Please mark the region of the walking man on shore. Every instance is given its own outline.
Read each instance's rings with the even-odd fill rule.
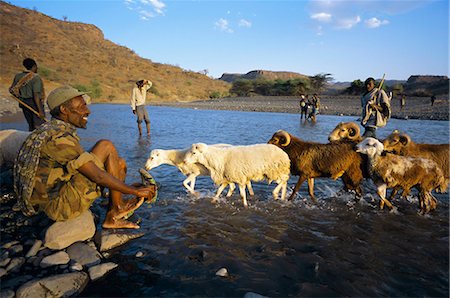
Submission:
[[[33,131],[43,123],[45,122],[45,116],[44,105],[45,95],[44,86],[41,78],[37,73],[38,67],[36,61],[30,58],[23,59],[23,65],[26,70],[15,75],[13,82],[9,90],[10,93],[24,103],[30,107],[27,107],[20,103],[19,106],[22,110],[29,127],[29,131]],[[30,111],[31,107],[34,111]]]
[[[17,195],[18,204],[24,214],[30,216],[42,210],[51,219],[57,221],[64,221],[78,216],[90,208],[95,199],[101,196],[101,187],[108,187],[110,192],[110,203],[102,228],[139,228],[138,225],[124,219],[142,204],[145,198],[152,199],[156,192],[156,185],[142,186],[128,185],[124,183],[126,174],[126,162],[119,156],[116,148],[110,140],[100,140],[93,147],[90,152],[84,150],[80,143],[76,128],[86,128],[90,111],[83,96],[85,94],[67,85],[53,90],[49,95],[47,101],[52,117],[51,121],[45,123],[31,133],[20,149],[14,169],[14,189]],[[123,200],[122,194],[135,195],[133,199]]]
[[[366,92],[362,95],[361,100],[362,111],[361,122],[362,126],[365,128],[364,137],[371,137],[376,138],[376,129],[379,127],[384,127],[389,119],[391,114],[390,101],[390,97],[386,94],[384,90],[375,87],[375,79],[371,77],[368,77],[365,82]]]
[[[150,135],[150,121],[147,110],[145,105],[147,92],[152,86],[152,82],[148,80],[138,80],[136,84],[132,91],[131,102],[131,107],[133,112],[137,117],[137,121],[139,133],[140,137],[142,134],[142,129],[141,124],[143,120],[146,123],[147,135]]]

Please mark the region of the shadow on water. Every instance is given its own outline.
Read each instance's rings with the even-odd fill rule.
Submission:
[[[449,205],[448,194],[438,194],[439,207],[432,215],[422,216],[417,215],[417,199],[415,195],[408,201],[398,199],[394,201],[400,212],[396,215],[379,209],[373,185],[368,180],[363,183],[364,197],[356,202],[353,194],[341,191],[342,182],[317,178],[315,190],[319,202],[312,205],[307,195],[306,184],[302,186],[299,197],[291,202],[274,201],[270,195],[275,184],[254,183],[255,196],[249,199],[250,208],[244,209],[237,192],[229,199],[222,198],[216,205],[210,202],[215,189],[209,177],[199,177],[196,189],[201,193],[199,198],[187,195],[181,183],[184,177],[176,168],[164,165],[150,172],[161,185],[156,205],[141,207],[136,213],[142,218],[141,229],[146,235],[115,251],[110,260],[119,262],[119,268],[100,280],[90,284],[84,292],[83,296],[242,296],[249,291],[268,296],[449,296]],[[315,124],[300,124],[300,115],[292,114],[198,110],[157,107],[149,107],[152,129],[151,136],[139,138],[135,121],[127,106],[115,105],[93,105],[88,129],[79,132],[85,148],[90,148],[97,140],[104,138],[112,140],[128,164],[128,182],[139,181],[138,169],[144,165],[150,151],[157,148],[167,149],[184,148],[195,142],[241,144],[265,143],[279,129],[287,130],[305,140],[327,142],[328,133],[341,121],[355,121],[355,117],[319,116]],[[416,142],[448,143],[448,121],[391,120],[387,127],[379,131],[380,139],[386,136],[394,129],[400,129],[412,135]],[[214,272],[224,267],[231,275],[225,278],[216,276]],[[298,177],[292,177],[288,184],[292,187]],[[134,257],[137,252],[144,252],[143,258]]]

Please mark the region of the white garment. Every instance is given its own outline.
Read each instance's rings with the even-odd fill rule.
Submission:
[[[148,80],[147,79],[147,83],[143,85],[141,89],[139,89],[136,85],[133,89],[132,92],[131,103],[131,107],[133,111],[136,110],[136,106],[144,105],[145,104],[147,91],[148,90],[152,87],[152,82]]]

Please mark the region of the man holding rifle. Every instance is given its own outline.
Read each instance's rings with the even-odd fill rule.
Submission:
[[[9,91],[19,102],[19,106],[22,108],[24,116],[29,126],[29,131],[32,131],[45,122],[44,102],[45,96],[43,83],[41,78],[37,73],[38,68],[35,60],[29,58],[23,59],[23,65],[26,69],[26,70],[15,75],[14,79]]]
[[[377,127],[384,127],[390,117],[391,113],[390,102],[390,98],[381,87],[384,81],[384,75],[377,89],[375,86],[375,79],[371,77],[367,78],[365,81],[366,92],[362,95],[361,100],[362,111],[361,122],[365,129],[363,136],[376,138],[376,131]]]

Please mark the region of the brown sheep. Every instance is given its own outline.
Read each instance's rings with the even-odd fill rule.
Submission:
[[[362,193],[360,185],[363,179],[362,169],[362,157],[353,149],[354,144],[350,142],[344,142],[323,144],[312,142],[306,142],[292,135],[285,131],[281,130],[274,134],[268,143],[276,145],[287,153],[291,161],[291,174],[300,176],[291,195],[289,200],[293,199],[295,195],[304,181],[308,179],[308,191],[312,200],[316,201],[314,194],[314,178],[323,177],[329,177],[336,179],[342,176],[344,182],[347,188],[355,190],[358,197]]]
[[[385,151],[404,156],[422,157],[431,159],[435,162],[440,166],[442,170],[447,183],[449,183],[449,175],[450,171],[449,164],[449,144],[421,144],[413,142],[409,136],[405,133],[402,133],[395,129],[383,142],[384,148]]]
[[[328,139],[330,142],[343,141],[350,141],[358,143],[362,141],[362,138],[360,134],[360,128],[358,124],[354,122],[340,122],[329,135]]]
[[[430,192],[435,189],[442,192],[447,188],[442,171],[434,161],[429,159],[417,157],[408,157],[387,153],[383,156],[384,147],[382,143],[374,138],[368,137],[357,145],[357,151],[363,154],[368,154],[371,177],[377,187],[377,193],[381,199],[380,206],[382,210],[385,203],[391,210],[395,211],[397,209],[386,198],[386,190],[393,187],[400,186],[406,191],[413,187],[419,189],[419,197],[420,207],[424,214],[436,208],[438,202]]]

